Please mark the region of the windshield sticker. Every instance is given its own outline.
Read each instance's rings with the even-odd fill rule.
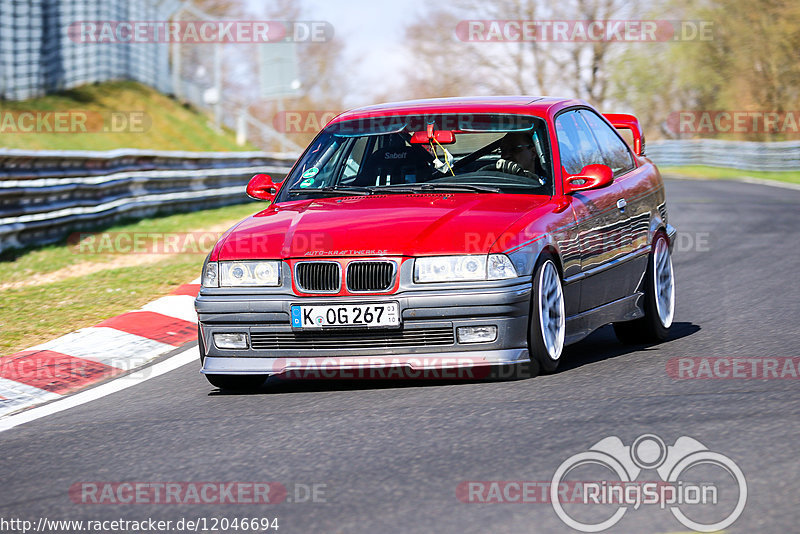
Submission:
[[[312,167],[304,172],[302,175],[303,178],[311,178],[315,176],[319,171],[320,170],[316,167]]]
[[[316,182],[313,178],[308,178],[304,180],[299,184],[300,189],[301,188],[307,188],[311,186]]]

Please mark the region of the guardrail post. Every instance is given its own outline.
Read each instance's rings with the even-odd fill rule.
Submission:
[[[245,109],[239,111],[237,118],[236,135],[236,144],[239,146],[244,146],[247,141],[247,113]]]

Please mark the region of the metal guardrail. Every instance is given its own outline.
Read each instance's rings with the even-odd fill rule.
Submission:
[[[648,142],[646,146],[646,155],[658,166],[702,165],[750,170],[777,171],[791,171],[800,170],[800,141],[770,142],[757,142],[729,141],[710,139],[700,139],[696,140],[664,140]]]
[[[294,155],[257,152],[228,153],[166,152],[134,150],[120,150],[104,152],[78,151],[32,151],[0,149],[0,252],[7,249],[58,241],[73,231],[96,228],[124,217],[146,217],[164,211],[188,211],[246,201],[244,187],[251,176],[258,172],[270,173],[276,181],[283,180],[295,159]]]

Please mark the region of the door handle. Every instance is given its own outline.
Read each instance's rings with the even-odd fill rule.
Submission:
[[[627,201],[624,199],[619,199],[616,204],[617,208],[623,213],[627,205]]]

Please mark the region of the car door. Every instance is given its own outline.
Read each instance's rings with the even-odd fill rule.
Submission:
[[[586,311],[627,296],[633,292],[628,281],[620,279],[620,264],[634,249],[629,227],[629,218],[625,203],[625,192],[623,186],[616,180],[606,187],[573,193],[572,205],[576,219],[581,253],[581,272],[565,279],[565,284],[580,282],[580,310]],[[555,123],[563,176],[578,174],[588,164],[609,164],[609,159],[578,109],[565,111],[558,115]]]
[[[617,131],[595,112],[587,109],[582,109],[579,113],[586,122],[595,137],[607,163],[612,169],[615,181],[621,188],[624,194],[625,208],[630,225],[628,230],[631,236],[634,252],[649,244],[649,231],[650,215],[652,207],[647,193],[652,193],[652,188],[649,183],[650,173],[647,169],[637,166],[630,148]]]

